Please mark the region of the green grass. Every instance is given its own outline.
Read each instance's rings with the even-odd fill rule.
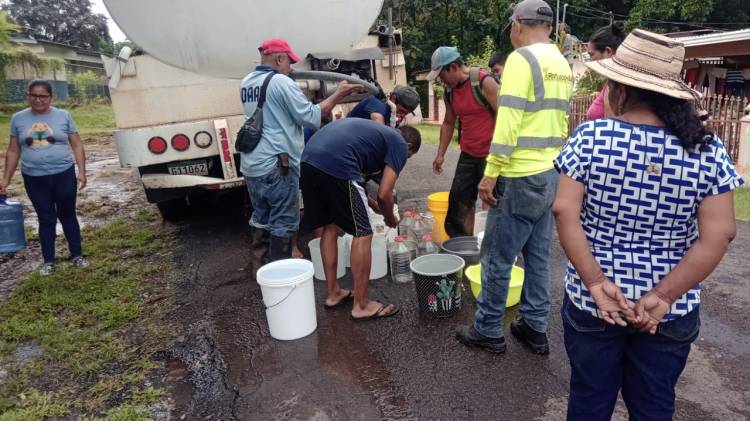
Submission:
[[[110,133],[115,129],[114,115],[110,104],[104,104],[92,103],[92,104],[70,108],[66,108],[71,114],[78,128],[81,135],[84,139],[91,136]],[[4,155],[9,139],[10,123],[10,119],[13,113],[13,107],[0,111],[0,155]]]
[[[92,263],[88,269],[75,269],[67,263],[59,264],[52,276],[42,277],[35,272],[22,279],[10,297],[0,305],[0,366],[8,371],[7,379],[0,386],[0,420],[40,420],[51,417],[105,416],[109,419],[146,419],[145,408],[158,400],[163,391],[146,385],[147,376],[156,368],[150,357],[164,340],[168,328],[160,323],[166,299],[159,304],[149,304],[148,297],[169,295],[167,288],[159,281],[164,272],[164,262],[157,257],[171,246],[171,235],[154,222],[158,219],[153,212],[142,211],[129,220],[120,219],[104,227],[88,229],[84,232],[84,250]],[[18,344],[36,343],[44,349],[42,356],[25,362],[17,362],[13,356]]]
[[[422,136],[422,144],[438,145],[440,137],[440,125],[421,124],[415,126],[420,132]],[[458,149],[458,145],[455,133],[454,137],[451,142],[449,148]]]
[[[750,187],[742,187],[735,190],[734,200],[735,204],[735,211],[736,219],[746,221],[750,221]]]

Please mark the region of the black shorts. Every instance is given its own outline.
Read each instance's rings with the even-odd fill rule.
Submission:
[[[303,224],[307,229],[316,229],[333,223],[347,233],[356,237],[364,237],[373,233],[369,217],[367,200],[364,188],[355,182],[336,178],[320,170],[313,166],[303,162],[301,166],[301,185],[305,209]]]

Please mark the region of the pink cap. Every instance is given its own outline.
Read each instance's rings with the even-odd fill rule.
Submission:
[[[300,58],[292,50],[288,42],[280,38],[275,38],[264,41],[258,49],[261,54],[265,55],[279,53],[286,53],[291,59],[292,63],[296,63],[300,61]]]
[[[432,241],[432,234],[430,233],[428,233],[422,236],[422,241]]]

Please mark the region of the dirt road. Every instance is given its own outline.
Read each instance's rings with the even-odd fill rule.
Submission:
[[[323,309],[324,285],[316,281],[318,328],[312,335],[298,341],[282,342],[269,338],[259,289],[254,279],[245,219],[239,207],[227,203],[193,213],[178,225],[179,248],[175,264],[184,269],[179,277],[177,304],[170,317],[182,324],[179,340],[171,352],[170,379],[174,402],[173,415],[190,419],[300,419],[331,420],[462,419],[559,420],[565,417],[569,369],[562,342],[560,311],[565,257],[556,238],[552,245],[552,280],[551,355],[544,357],[529,354],[510,335],[507,355],[494,356],[462,347],[453,338],[454,326],[471,321],[475,304],[470,298],[460,314],[446,320],[426,320],[418,314],[413,285],[396,285],[386,278],[371,283],[372,296],[401,304],[403,313],[392,319],[366,323],[350,321],[348,309],[330,310]],[[703,327],[678,388],[677,420],[744,420],[750,418],[750,363],[750,342],[746,309],[750,307],[750,290],[744,285],[749,276],[750,224],[739,222],[737,238],[718,270],[705,285],[702,308]],[[450,174],[437,178],[430,173],[435,147],[426,146],[409,164],[398,185],[400,200],[420,202],[427,192],[447,189]],[[620,404],[614,419],[626,419],[624,408]],[[453,169],[457,157],[453,152],[445,166]],[[516,315],[514,309],[508,313],[508,322]]]

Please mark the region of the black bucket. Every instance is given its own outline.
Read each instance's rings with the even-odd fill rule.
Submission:
[[[466,262],[460,257],[449,254],[429,254],[418,258],[411,262],[411,270],[414,276],[414,282],[420,311],[430,316],[439,318],[448,317],[459,311],[462,305],[464,290],[463,281],[463,270]]]
[[[463,258],[467,266],[478,264],[480,260],[480,250],[477,237],[471,236],[462,236],[449,239],[442,243],[441,248],[443,252]]]

